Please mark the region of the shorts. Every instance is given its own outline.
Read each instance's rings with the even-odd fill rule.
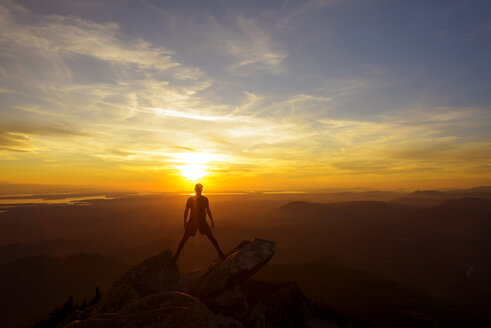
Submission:
[[[202,235],[207,234],[205,235],[211,234],[211,230],[209,226],[206,221],[194,222],[190,220],[186,225],[186,229],[185,233],[190,236],[195,236],[197,230],[199,230],[201,234]]]

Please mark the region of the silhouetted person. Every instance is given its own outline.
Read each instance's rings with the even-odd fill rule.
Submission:
[[[221,259],[226,259],[211,231],[214,227],[214,223],[211,211],[210,211],[208,198],[201,195],[203,187],[200,183],[195,185],[195,191],[196,195],[188,198],[184,215],[184,226],[185,230],[184,235],[179,245],[176,253],[173,259],[174,263],[178,259],[181,251],[187,240],[190,236],[195,236],[197,230],[199,230],[202,235],[206,235],[215,247]],[[211,230],[206,220],[206,214],[208,214],[211,224]],[[190,210],[190,217],[188,221],[187,220],[188,213]]]

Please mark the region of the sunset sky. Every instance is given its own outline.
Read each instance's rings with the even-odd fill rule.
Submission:
[[[114,190],[142,190],[171,191],[186,190],[199,180],[212,191],[251,190],[312,190],[324,188],[416,189],[466,187],[491,184],[491,1],[397,1],[369,0],[297,1],[260,1],[44,0],[16,1],[0,0],[0,182],[92,186]]]

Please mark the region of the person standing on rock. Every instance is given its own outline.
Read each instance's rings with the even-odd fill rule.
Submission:
[[[202,235],[206,235],[210,240],[216,249],[220,258],[223,260],[225,257],[211,231],[214,227],[213,217],[209,207],[209,203],[208,198],[202,195],[203,186],[199,183],[194,188],[196,195],[188,198],[184,214],[184,226],[185,230],[184,235],[173,258],[173,262],[176,262],[180,255],[180,253],[186,242],[190,236],[194,237],[198,228]],[[207,213],[211,223],[211,229],[206,221],[206,217]],[[189,210],[190,212],[190,217],[187,221]]]

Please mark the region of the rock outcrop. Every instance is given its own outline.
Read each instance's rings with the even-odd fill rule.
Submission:
[[[218,260],[185,276],[186,285],[193,295],[203,299],[219,293],[222,291],[230,289],[246,280],[266,264],[273,257],[275,250],[275,242],[260,239],[256,239],[252,241],[244,241],[226,255],[226,259],[222,261]]]
[[[84,328],[99,327],[103,328],[114,327],[128,328],[151,327],[200,327],[213,328],[218,327],[219,320],[214,313],[198,300],[187,294],[178,292],[165,292],[145,297],[125,307],[117,313],[108,313],[95,315],[86,320],[81,321],[77,321],[67,326],[71,328]]]
[[[218,328],[271,327],[339,327],[323,318],[312,301],[306,297],[294,283],[277,284],[249,279],[254,273],[267,264],[274,254],[275,242],[255,238],[253,241],[244,241],[227,254],[224,260],[217,259],[208,265],[181,277],[176,265],[171,262],[171,252],[167,250],[142,262],[124,274],[104,293],[100,302],[88,310],[75,321],[65,326],[71,328],[94,327],[123,327],[127,328],[140,327],[214,327]]]
[[[180,274],[177,267],[172,262],[172,255],[170,250],[167,250],[145,260],[137,266],[129,270],[113,283],[111,287],[104,293],[101,302],[94,308],[94,314],[116,312],[120,310],[125,306],[149,295],[165,292],[178,291],[182,290],[184,286],[181,283]]]

